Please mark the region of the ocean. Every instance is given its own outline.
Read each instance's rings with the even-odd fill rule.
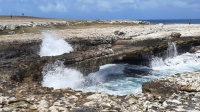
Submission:
[[[152,58],[149,66],[137,65],[132,65],[124,63],[125,64],[108,64],[101,66],[99,71],[89,74],[85,76],[75,68],[69,68],[64,65],[62,61],[57,61],[52,64],[50,64],[43,68],[43,73],[42,71],[43,77],[42,86],[47,87],[52,87],[55,89],[67,88],[71,88],[75,90],[80,90],[86,92],[102,92],[115,95],[119,95],[134,94],[142,92],[142,84],[149,81],[160,78],[166,77],[173,74],[186,72],[190,72],[200,70],[200,50],[195,53],[189,53],[179,54],[176,47],[176,43],[172,42],[168,42],[167,58],[163,59],[163,57],[156,57]],[[44,51],[41,56],[45,56],[53,52],[52,49],[48,49],[52,43],[54,44],[56,40],[59,43],[63,43],[64,45],[60,45],[61,47],[55,47],[62,51],[63,47],[65,44],[71,49],[71,46],[60,40],[52,39],[52,35],[44,35],[48,36],[42,40],[45,44],[41,47],[41,51]],[[56,55],[54,53],[50,55]]]
[[[154,24],[160,24],[158,23],[169,24],[189,24],[189,22],[192,24],[200,24],[200,19],[156,19],[154,20],[141,20],[143,21],[147,21]]]

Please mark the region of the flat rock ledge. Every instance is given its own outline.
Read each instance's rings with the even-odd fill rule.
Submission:
[[[61,111],[68,112],[121,112],[166,112],[166,111],[187,112],[200,111],[200,77],[200,72],[194,72],[192,73],[176,74],[165,78],[156,80],[151,82],[148,82],[143,85],[143,93],[134,95],[130,94],[131,95],[119,96],[109,95],[104,93],[92,92],[86,92],[76,91],[69,88],[67,89],[59,89],[55,90],[52,88],[41,87],[39,84],[33,82],[29,83],[19,83],[10,81],[8,75],[1,75],[0,80],[0,111],[5,112],[17,111],[24,112],[36,112],[34,111],[43,112],[57,112]]]
[[[182,91],[191,92],[200,92],[200,72],[191,72],[193,73],[176,74],[169,77],[164,78],[156,80],[143,84],[143,91],[144,93],[148,92],[155,95],[170,95],[176,92]]]

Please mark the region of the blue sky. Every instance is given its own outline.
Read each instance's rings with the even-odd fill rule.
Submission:
[[[23,13],[28,16],[50,17],[51,18],[59,18],[82,19],[141,19],[196,19],[200,19],[200,0],[0,0],[0,15],[11,15],[9,14],[17,15],[21,15],[23,11]]]

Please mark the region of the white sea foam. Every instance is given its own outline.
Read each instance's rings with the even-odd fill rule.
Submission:
[[[43,33],[43,37],[41,46],[39,54],[41,57],[44,56],[53,56],[60,55],[65,53],[69,53],[69,52],[73,51],[73,49],[71,45],[67,43],[64,39],[59,38],[54,35],[50,33]]]
[[[54,89],[67,88],[72,88],[74,89],[78,87],[84,79],[83,76],[84,75],[75,69],[70,68],[66,68],[62,62],[58,61],[52,64],[48,64],[44,69],[43,67],[43,73],[42,71],[43,77],[42,86],[47,87],[53,87]]]

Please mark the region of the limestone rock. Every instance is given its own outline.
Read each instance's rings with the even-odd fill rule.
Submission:
[[[8,30],[15,30],[16,29],[16,25],[7,25],[6,28]]]
[[[88,102],[87,102],[83,104],[84,106],[91,107],[95,107],[96,106],[96,102],[92,101]]]
[[[5,29],[5,25],[0,25],[0,31],[3,31]]]

